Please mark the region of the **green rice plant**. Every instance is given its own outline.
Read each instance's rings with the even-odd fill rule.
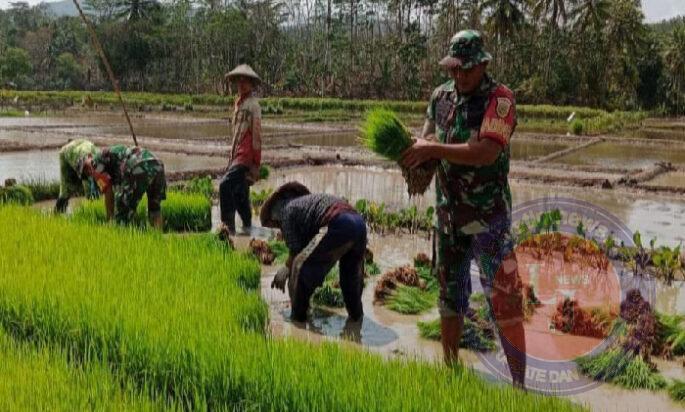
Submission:
[[[266,165],[261,165],[259,169],[259,178],[262,180],[267,180],[270,175],[270,168]]]
[[[668,390],[669,395],[675,402],[679,402],[685,404],[685,381],[675,380],[670,386]]]
[[[163,201],[161,206],[165,231],[206,231],[211,229],[211,201],[203,194],[192,194],[177,192],[167,192],[167,199]],[[72,215],[72,219],[79,221],[91,223],[106,223],[106,213],[103,200],[87,200],[79,204],[75,209]],[[133,224],[140,227],[147,227],[148,223],[147,210],[147,200],[145,195],[137,207]]]
[[[658,328],[657,336],[660,344],[668,355],[680,356],[685,355],[685,315],[671,314],[666,314],[657,312]]]
[[[280,263],[285,263],[289,255],[289,251],[284,241],[273,240],[275,241],[269,241],[268,244],[272,251],[276,257],[275,262]]]
[[[28,179],[30,180],[23,181],[21,185],[28,187],[32,194],[35,201],[37,202],[47,200],[58,199],[60,190],[60,185],[59,181],[48,181],[44,179]]]
[[[495,350],[496,346],[494,340],[490,337],[479,327],[478,323],[473,321],[465,316],[460,345],[459,347],[480,352],[485,352]],[[432,321],[419,321],[417,324],[420,336],[425,339],[439,341],[441,337],[440,319],[436,319]]]
[[[187,193],[203,194],[206,198],[211,199],[214,193],[214,189],[213,182],[210,176],[205,176],[201,177],[194,177],[184,186],[183,191]]]
[[[380,108],[371,110],[366,116],[365,120],[362,126],[362,144],[373,152],[393,161],[398,161],[402,153],[413,144],[411,133],[402,123],[392,111]]]
[[[339,269],[336,265],[328,274],[325,279],[323,285],[316,289],[312,297],[312,301],[317,304],[332,307],[336,307],[341,308],[345,306],[342,292],[339,286]]]
[[[11,204],[30,205],[34,203],[34,199],[32,194],[29,188],[25,186],[21,185],[13,185],[15,186],[4,187],[0,187],[0,205],[7,204]]]
[[[255,211],[259,211],[261,207],[273,192],[273,189],[267,188],[268,189],[263,189],[259,191],[254,191],[256,190],[251,191],[250,198],[251,203],[252,207]]]
[[[575,119],[570,125],[570,131],[575,135],[582,135],[585,127],[583,121],[579,119]]]
[[[4,110],[0,110],[0,117],[22,117],[24,116],[24,112],[16,110],[8,109]]]
[[[256,261],[244,255],[215,248],[194,237],[167,236],[124,228],[78,224],[68,219],[46,216],[30,209],[11,206],[0,208],[0,226],[4,229],[0,250],[0,323],[15,340],[54,345],[69,353],[71,359],[87,365],[99,362],[122,379],[128,379],[138,389],[152,396],[172,400],[188,408],[211,409],[290,410],[457,410],[572,411],[584,409],[565,400],[521,392],[512,388],[488,383],[464,368],[453,369],[406,359],[387,360],[373,354],[335,343],[313,344],[292,339],[275,339],[265,331],[269,312],[259,293],[260,269]]]
[[[435,306],[435,303],[437,299],[437,294],[434,292],[404,285],[398,285],[397,289],[392,293],[385,303],[388,308],[402,314],[419,314],[428,310]]]
[[[12,340],[0,326],[0,404],[3,410],[46,410],[55,411],[94,410],[158,411],[167,410],[180,410],[179,405],[151,400],[135,389],[130,381],[117,379],[106,366],[99,363],[77,365],[70,363],[68,354],[62,350],[39,345],[20,344]]]
[[[614,348],[593,356],[587,356],[576,359],[579,371],[584,374],[596,380],[612,383],[630,389],[641,389],[656,390],[663,389],[666,385],[665,379],[657,372],[652,369],[641,357],[629,352],[625,352],[619,348]]]

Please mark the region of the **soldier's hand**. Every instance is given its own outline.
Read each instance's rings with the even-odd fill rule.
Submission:
[[[422,164],[435,158],[434,153],[435,145],[434,143],[424,139],[417,139],[415,143],[403,153],[400,159],[400,164],[405,167],[412,168],[418,167]]]

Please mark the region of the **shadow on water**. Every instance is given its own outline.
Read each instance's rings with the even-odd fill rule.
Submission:
[[[359,321],[352,321],[347,317],[325,309],[316,307],[312,309],[307,323],[297,322],[290,321],[290,310],[286,309],[281,312],[283,318],[294,326],[301,329],[324,336],[344,339],[356,343],[372,347],[381,347],[393,342],[398,339],[398,334],[393,330],[374,321],[367,316],[363,319]]]

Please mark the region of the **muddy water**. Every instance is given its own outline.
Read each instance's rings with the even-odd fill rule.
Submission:
[[[9,178],[16,178],[20,180],[41,179],[50,181],[59,179],[59,162],[57,150],[47,150],[43,151],[31,150],[31,151],[0,153],[0,181]],[[186,171],[211,168],[217,168],[226,166],[226,160],[219,157],[197,156],[163,152],[154,152],[165,164],[166,171]]]
[[[527,184],[512,182],[513,199],[516,204],[539,198],[554,197],[566,197],[587,201],[605,209],[617,216],[632,230],[641,232],[643,239],[649,239],[656,237],[659,243],[674,245],[685,241],[685,198],[639,198],[619,193],[583,188],[558,188],[545,185]],[[309,187],[313,191],[335,194],[354,201],[363,198],[378,202],[384,202],[391,207],[404,207],[415,205],[422,209],[434,204],[433,190],[429,190],[426,195],[409,200],[406,190],[406,185],[399,171],[368,168],[331,167],[302,167],[273,172],[269,181],[258,184],[258,188],[270,187],[274,188],[288,181],[297,180]]]
[[[419,359],[431,362],[441,362],[442,350],[439,343],[420,338],[416,323],[420,320],[432,320],[438,317],[437,310],[433,309],[426,314],[413,316],[401,315],[373,303],[374,278],[369,281],[362,296],[365,314],[364,320],[360,323],[347,321],[345,309],[314,308],[307,324],[294,323],[289,320],[290,304],[288,295],[269,287],[278,266],[263,266],[262,295],[270,307],[271,332],[275,337],[287,336],[311,342],[335,341],[354,346],[359,345],[386,358],[398,358]],[[602,385],[584,393],[568,396],[571,400],[585,405],[594,411],[675,411],[680,410],[664,392],[634,391],[625,390],[611,385]],[[382,270],[411,262],[411,258],[417,252],[430,250],[430,242],[426,239],[404,236],[400,237],[371,235],[370,246]],[[494,379],[475,352],[461,349],[460,357],[464,364],[486,379]],[[659,361],[659,369],[668,378],[681,378],[683,374],[681,365],[675,362]],[[532,338],[550,332],[533,321],[527,328]],[[249,237],[236,237],[236,243],[239,249],[246,248]],[[268,236],[268,232],[262,230],[261,235]],[[540,330],[532,331],[535,327]]]
[[[685,187],[685,172],[670,172],[658,176],[654,179],[645,183],[651,185],[657,186],[680,187]]]
[[[563,150],[571,146],[572,145],[558,142],[544,142],[532,140],[514,139],[511,142],[511,155],[514,160],[531,160],[548,155],[555,152]]]
[[[651,166],[655,163],[661,161],[670,162],[677,165],[685,165],[685,150],[677,149],[646,147],[624,144],[618,144],[614,142],[603,142],[568,154],[551,162],[575,165],[590,165],[629,168],[643,168]]]

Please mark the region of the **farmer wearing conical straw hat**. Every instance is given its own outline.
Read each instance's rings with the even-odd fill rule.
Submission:
[[[272,286],[284,290],[287,279],[292,307],[291,318],[301,322],[306,321],[310,299],[315,289],[322,285],[326,276],[335,264],[339,262],[341,291],[350,320],[355,321],[361,319],[363,315],[361,297],[363,289],[363,267],[367,242],[367,232],[365,220],[344,200],[330,194],[311,194],[306,187],[296,182],[291,182],[282,186],[267,199],[260,212],[260,219],[263,226],[280,229],[289,251],[289,257],[284,270],[279,271]]]
[[[87,156],[98,152],[98,148],[90,141],[81,139],[77,139],[68,143],[61,148],[59,153],[60,175],[60,192],[55,207],[55,213],[61,213],[65,212],[68,205],[69,198],[80,191],[86,186],[92,191],[94,186],[88,176],[82,175],[78,167],[79,161]]]
[[[484,50],[482,37],[478,31],[466,30],[458,33],[451,39],[449,53],[439,64],[448,71],[451,79],[437,88],[431,96],[421,139],[403,154],[402,165],[414,168],[435,158],[441,162],[437,172],[437,271],[441,286],[440,303],[442,343],[447,363],[457,361],[458,347],[471,291],[470,266],[473,257],[480,266],[482,284],[501,334],[503,346],[515,385],[523,387],[525,375],[525,346],[521,289],[511,229],[511,194],[508,182],[510,151],[509,143],[516,124],[516,113],[514,96],[511,90],[492,79],[485,71],[492,56]]]
[[[230,234],[235,234],[235,214],[238,213],[243,223],[243,233],[250,234],[252,214],[249,196],[249,188],[259,177],[259,169],[261,161],[261,110],[258,99],[253,94],[255,87],[261,83],[261,79],[250,66],[243,64],[238,66],[226,75],[227,82],[233,81],[237,84],[238,94],[235,102],[232,120],[233,136],[228,170],[221,182],[219,188],[221,222],[228,230]]]

